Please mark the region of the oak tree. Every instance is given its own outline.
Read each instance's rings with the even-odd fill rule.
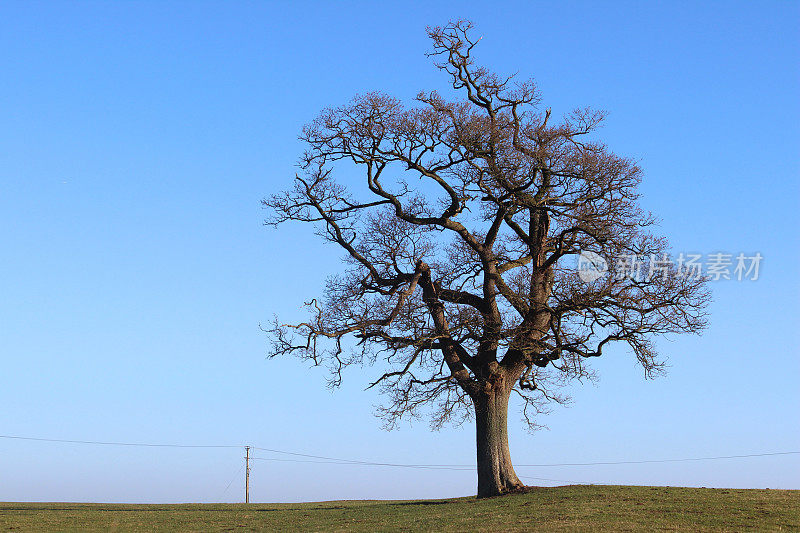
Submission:
[[[435,92],[421,92],[410,106],[381,92],[358,95],[348,104],[324,110],[300,135],[307,147],[291,189],[264,199],[271,225],[294,221],[312,223],[324,239],[342,248],[348,266],[329,278],[323,296],[309,303],[310,316],[304,323],[271,324],[272,355],[295,354],[332,368],[331,385],[340,384],[344,366],[380,363],[386,371],[373,382],[390,396],[381,413],[390,423],[432,407],[433,426],[474,416],[476,426],[478,497],[491,496],[524,489],[512,465],[507,434],[509,396],[519,394],[526,420],[533,425],[549,401],[564,401],[559,388],[574,379],[591,376],[588,360],[602,355],[613,342],[627,345],[649,377],[664,366],[654,348],[654,337],[668,333],[699,332],[704,326],[704,309],[708,298],[703,279],[683,275],[663,259],[668,252],[667,240],[653,233],[654,217],[639,207],[637,190],[643,172],[634,160],[614,153],[593,137],[605,113],[581,108],[556,120],[549,109],[543,109],[534,82],[499,76],[473,62],[476,42],[470,22],[461,21],[427,29],[433,46],[430,56],[452,85],[452,99]],[[611,268],[594,280],[581,276],[574,263],[578,254],[601,259]],[[640,258],[645,276],[620,271],[620,257]]]

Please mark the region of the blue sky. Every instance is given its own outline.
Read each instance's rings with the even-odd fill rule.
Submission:
[[[798,325],[800,87],[797,2],[612,2],[510,2],[487,9],[487,3],[110,2],[5,2],[0,8],[0,361],[0,434],[84,440],[251,445],[317,455],[396,463],[472,463],[475,439],[471,425],[431,433],[423,420],[386,433],[372,414],[381,397],[363,388],[375,372],[353,368],[339,391],[326,390],[324,373],[293,359],[266,360],[267,340],[257,327],[275,314],[298,318],[301,303],[320,293],[326,275],[340,268],[338,251],[321,243],[308,227],[265,228],[259,201],[290,183],[301,148],[296,134],[324,106],[342,103],[358,92],[381,89],[403,99],[447,83],[426,57],[425,25],[471,17],[482,37],[478,59],[499,72],[532,76],[556,115],[585,104],[610,111],[602,136],[616,152],[637,157],[646,171],[642,204],[657,213],[676,251],[760,253],[765,257],[758,282],[715,282],[710,329],[702,336],[658,341],[671,366],[668,377],[645,382],[630,353],[616,349],[596,363],[600,383],[573,387],[574,404],[543,419],[550,429],[529,435],[512,411],[511,454],[518,464],[660,459],[800,450]],[[240,449],[175,449],[84,446],[0,439],[0,501],[42,500],[159,502],[239,500],[243,486]],[[439,497],[475,494],[475,473],[258,461],[251,476],[253,501]],[[705,462],[581,467],[519,467],[519,475],[599,483],[800,488],[800,455]]]

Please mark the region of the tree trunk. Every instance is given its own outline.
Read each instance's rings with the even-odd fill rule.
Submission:
[[[508,406],[510,391],[506,391],[504,387],[493,387],[491,391],[478,393],[473,399],[476,416],[477,458],[478,489],[476,494],[479,498],[499,495],[517,491],[524,488],[513,469],[508,442],[507,419]]]

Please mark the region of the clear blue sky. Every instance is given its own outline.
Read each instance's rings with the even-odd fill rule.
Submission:
[[[659,214],[676,251],[761,253],[765,257],[758,282],[716,282],[708,333],[658,342],[671,364],[668,377],[645,382],[631,355],[620,348],[598,362],[599,384],[573,387],[574,404],[543,419],[551,429],[529,435],[512,412],[512,457],[519,464],[653,459],[800,450],[798,345],[800,142],[798,25],[800,6],[797,2],[591,2],[430,3],[101,2],[4,2],[0,15],[0,434],[72,439],[199,444],[250,444],[311,454],[402,463],[472,463],[475,451],[471,425],[431,433],[422,421],[385,433],[372,413],[381,397],[363,388],[373,372],[352,368],[342,389],[332,393],[324,387],[325,374],[293,359],[266,360],[266,339],[257,326],[275,314],[296,318],[301,302],[320,293],[326,274],[339,268],[338,255],[305,227],[265,228],[260,198],[288,186],[301,148],[295,136],[322,107],[344,102],[356,93],[379,88],[402,98],[447,84],[426,58],[425,26],[470,17],[483,37],[478,58],[499,72],[533,76],[555,114],[586,104],[611,112],[602,137],[619,153],[638,157],[646,171],[643,205]],[[233,501],[242,497],[241,450],[152,449],[49,444],[0,439],[0,500],[145,501]],[[288,501],[349,498],[416,498],[475,494],[475,473],[258,461],[252,470],[253,501]],[[706,462],[617,466],[517,468],[520,475],[603,483],[800,488],[800,455]]]

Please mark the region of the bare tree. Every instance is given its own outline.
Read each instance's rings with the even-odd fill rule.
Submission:
[[[478,496],[485,497],[524,489],[511,463],[507,434],[508,401],[513,391],[523,399],[525,418],[531,425],[548,401],[562,401],[557,388],[573,379],[590,375],[587,360],[600,355],[613,342],[629,345],[648,377],[663,368],[651,340],[662,333],[699,332],[704,326],[703,310],[709,298],[703,280],[682,276],[670,265],[643,279],[614,270],[621,256],[647,258],[643,268],[651,267],[668,252],[666,240],[650,233],[655,219],[636,205],[642,170],[633,160],[616,155],[591,137],[605,114],[587,109],[576,110],[555,124],[550,109],[541,110],[535,83],[500,77],[473,63],[472,51],[477,43],[469,21],[428,29],[435,65],[450,78],[456,101],[434,92],[419,94],[411,108],[380,92],[356,96],[349,104],[323,111],[300,135],[307,146],[291,189],[263,200],[270,212],[269,225],[295,221],[314,223],[320,236],[344,249],[348,268],[330,278],[323,298],[308,303],[312,316],[304,323],[285,325],[276,320],[269,329],[273,340],[271,355],[294,353],[332,368],[331,385],[340,385],[343,367],[381,362],[388,370],[375,381],[392,399],[381,411],[389,423],[433,405],[433,426],[476,416]],[[577,253],[605,259],[612,272],[584,282],[574,266]],[[363,177],[344,186],[333,178],[333,170]]]

